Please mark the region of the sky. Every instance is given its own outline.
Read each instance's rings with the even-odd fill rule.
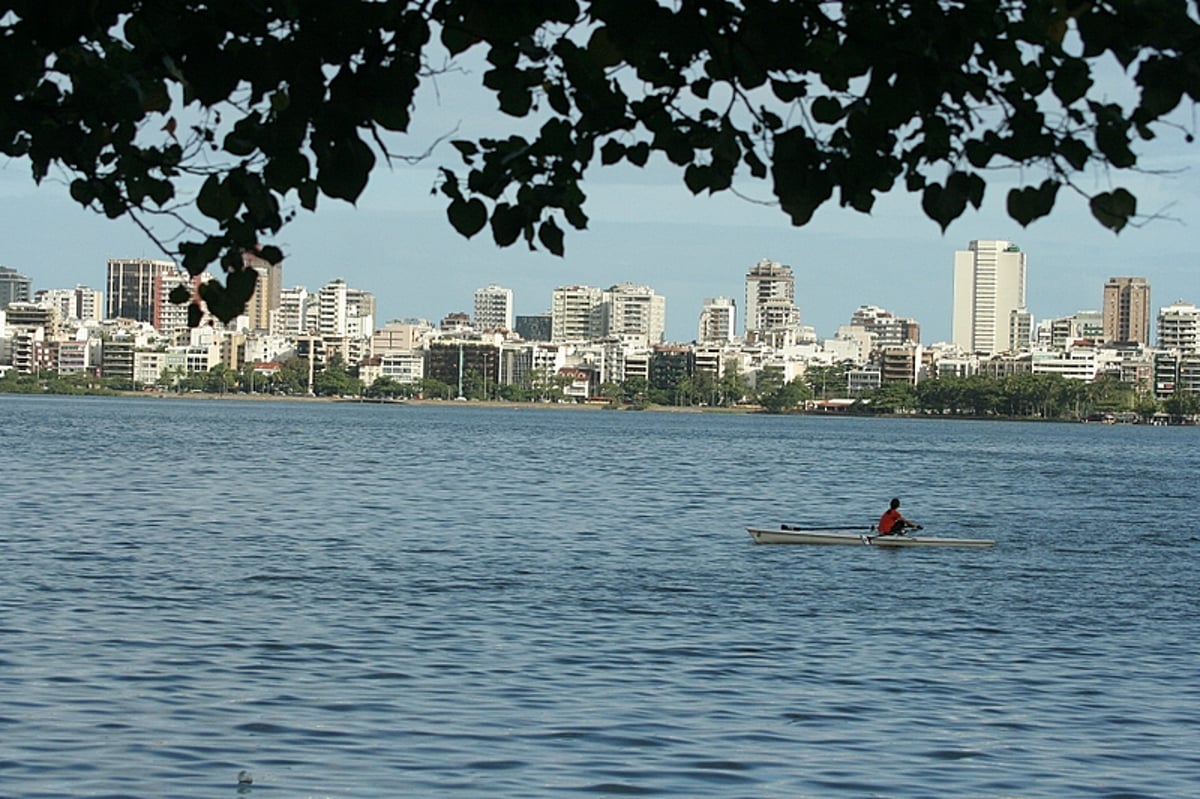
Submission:
[[[1115,235],[1092,219],[1084,198],[1062,189],[1054,212],[1024,229],[1005,215],[1003,198],[1019,176],[1016,172],[990,172],[983,209],[969,209],[944,232],[920,210],[920,196],[899,190],[879,199],[869,215],[827,204],[802,228],[793,227],[781,210],[729,194],[693,196],[682,183],[682,172],[660,161],[641,169],[625,165],[592,169],[584,184],[590,221],[585,232],[567,228],[564,257],[530,251],[523,241],[504,250],[494,245],[487,229],[466,241],[446,221],[444,196],[431,193],[439,165],[462,169],[456,152],[445,142],[419,165],[380,165],[356,206],[322,197],[315,214],[302,211],[274,242],[285,250],[284,284],[316,290],[337,277],[377,296],[378,325],[392,319],[423,317],[435,323],[450,312],[472,312],[474,289],[495,283],[513,290],[516,315],[548,313],[553,288],[566,285],[647,284],[666,298],[666,339],[692,342],[704,298],[726,295],[743,308],[746,271],[764,257],[793,267],[801,323],[814,328],[818,338],[832,337],[860,305],[874,305],[919,322],[925,344],[950,340],[953,256],[975,238],[1015,241],[1027,255],[1027,304],[1036,321],[1101,308],[1104,281],[1113,276],[1139,276],[1149,279],[1154,310],[1176,301],[1200,302],[1200,144],[1185,144],[1183,131],[1169,130],[1140,151],[1147,174],[1089,172],[1078,177],[1081,187],[1097,192],[1124,185],[1139,197],[1139,212],[1162,216]],[[34,290],[84,285],[103,290],[107,258],[162,257],[150,240],[129,220],[109,220],[72,202],[62,178],[33,184],[27,162],[0,162],[0,262],[33,278]],[[452,76],[419,97],[407,151],[422,152],[437,136],[457,128],[456,137],[494,135],[512,126],[487,97],[472,96],[466,87],[479,77]],[[759,180],[737,185],[749,198],[769,200],[769,186]],[[1030,172],[1026,181],[1039,184],[1045,175]]]

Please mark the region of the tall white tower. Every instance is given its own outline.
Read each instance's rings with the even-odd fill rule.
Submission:
[[[586,341],[602,336],[605,327],[603,318],[604,304],[604,292],[598,287],[578,286],[561,286],[553,289],[551,308],[551,342]]]
[[[725,297],[716,297],[704,299],[699,321],[697,343],[711,343],[730,342],[736,337],[736,305],[733,299]]]
[[[479,331],[513,330],[513,290],[494,285],[490,285],[486,287],[477,289],[474,294],[474,309],[473,320],[475,329]]]
[[[1158,348],[1166,350],[1176,350],[1189,353],[1200,352],[1200,309],[1196,305],[1180,300],[1161,309],[1157,319],[1158,335]]]
[[[794,303],[794,276],[791,268],[775,261],[764,259],[749,269],[746,278],[745,330],[747,340],[766,341],[776,346],[794,343],[800,324],[799,310]]]
[[[962,350],[973,353],[988,354],[1018,350],[1022,344],[1020,331],[1027,329],[1026,294],[1026,256],[1015,243],[1001,240],[974,240],[969,243],[967,250],[956,251],[954,263],[954,294],[952,329],[953,343]]]
[[[607,311],[603,334],[641,341],[643,347],[661,343],[665,333],[666,297],[657,294],[650,286],[628,283],[613,285],[603,296]]]

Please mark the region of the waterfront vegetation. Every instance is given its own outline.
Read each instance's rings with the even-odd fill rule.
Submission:
[[[1102,417],[1141,422],[1164,417],[1181,421],[1200,417],[1200,396],[1180,391],[1162,401],[1135,386],[1104,374],[1090,383],[1053,374],[1021,374],[995,378],[979,375],[967,377],[947,376],[923,380],[916,385],[894,381],[851,397],[846,390],[846,371],[844,366],[810,367],[803,378],[785,382],[780,369],[764,368],[753,386],[735,369],[718,379],[706,371],[673,376],[666,382],[652,382],[641,376],[602,384],[588,402],[622,408],[721,409],[775,413],[830,412],[866,415],[925,415],[980,418],[1084,420]],[[79,395],[108,395],[142,393],[347,398],[382,401],[412,399],[444,400],[463,399],[482,402],[584,402],[585,398],[570,396],[571,377],[533,369],[520,385],[505,385],[468,370],[460,386],[429,378],[406,384],[385,376],[366,386],[337,357],[312,377],[312,391],[308,391],[308,362],[295,358],[283,362],[278,370],[266,376],[248,368],[238,371],[221,363],[204,374],[167,370],[156,385],[139,385],[127,379],[51,372],[28,376],[10,369],[0,380],[0,393]]]

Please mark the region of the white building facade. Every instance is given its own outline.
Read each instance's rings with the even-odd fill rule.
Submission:
[[[1193,304],[1180,301],[1160,309],[1157,321],[1158,337],[1158,348],[1165,350],[1175,350],[1186,353],[1200,352],[1200,308]]]
[[[748,270],[746,277],[745,334],[747,341],[762,341],[778,347],[788,346],[795,343],[800,324],[799,310],[795,304],[794,277],[792,269],[776,261],[762,259]]]
[[[731,342],[736,338],[737,323],[736,304],[733,299],[726,297],[714,297],[704,299],[699,319],[697,343],[702,344]]]
[[[974,240],[969,243],[968,249],[955,252],[952,327],[953,343],[965,352],[989,355],[1002,352],[1015,352],[1023,347],[1017,338],[1025,331],[1025,347],[1028,343],[1028,315],[1026,311],[1026,256],[1015,243],[1002,240]]]
[[[608,291],[604,292],[603,303],[606,309],[602,336],[612,336],[628,342],[649,346],[661,343],[665,336],[666,299],[648,286],[626,283],[612,286]]]
[[[512,330],[514,325],[514,303],[512,290],[495,284],[475,290],[473,319],[475,329],[481,331]]]
[[[551,341],[556,343],[571,341],[586,341],[602,337],[604,328],[603,312],[604,308],[604,292],[598,288],[586,286],[562,286],[554,289],[552,293],[551,312]]]

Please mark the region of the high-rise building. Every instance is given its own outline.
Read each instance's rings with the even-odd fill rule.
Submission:
[[[62,320],[74,319],[81,321],[98,321],[102,318],[103,308],[103,293],[78,284],[74,289],[51,289],[39,290],[35,296],[37,301],[51,304],[58,307]]]
[[[109,319],[124,318],[153,323],[163,295],[163,279],[176,280],[187,275],[173,261],[138,259],[109,259],[107,270],[106,304],[105,317]]]
[[[316,319],[309,319],[308,328],[324,337],[370,338],[374,330],[375,300],[373,295],[363,290],[351,288],[340,277],[322,287],[317,294]]]
[[[731,342],[736,337],[736,304],[733,299],[725,297],[704,298],[699,320],[697,344]]]
[[[591,340],[602,336],[604,327],[603,313],[604,309],[604,293],[601,289],[588,286],[562,286],[554,289],[552,293],[551,312],[551,342],[558,342]]]
[[[666,298],[657,294],[650,286],[626,283],[612,286],[604,295],[603,301],[607,308],[602,335],[618,337],[627,340],[639,340],[645,347],[662,343],[665,332]]]
[[[272,263],[252,253],[243,253],[243,260],[246,267],[254,269],[258,274],[254,292],[246,306],[246,313],[249,329],[270,331],[272,313],[280,308],[282,295],[283,267],[282,263]]]
[[[173,269],[158,276],[155,281],[156,296],[150,321],[154,328],[161,333],[170,334],[185,330],[189,327],[188,310],[188,303],[173,303],[170,299],[171,292],[180,286],[190,288],[196,283],[212,279],[211,275],[205,272],[197,282],[184,270]]]
[[[12,302],[29,302],[32,294],[32,280],[11,267],[0,266],[0,311]]]
[[[269,329],[272,335],[294,336],[307,332],[307,321],[306,314],[309,295],[307,289],[302,286],[287,288],[282,288],[280,292],[280,307],[271,314]]]
[[[1105,342],[1134,342],[1146,345],[1150,342],[1149,335],[1151,311],[1149,282],[1143,277],[1112,277],[1105,283],[1103,297],[1103,337]]]
[[[776,345],[784,345],[793,343],[799,330],[800,316],[794,301],[794,278],[792,268],[768,259],[763,259],[749,269],[746,278],[745,335],[748,340],[767,341]]]
[[[1200,352],[1200,308],[1193,304],[1178,301],[1161,309],[1157,319],[1158,347],[1164,350],[1174,350],[1186,353]]]
[[[952,324],[953,343],[962,350],[973,353],[991,354],[1022,349],[1022,334],[1027,345],[1030,332],[1029,316],[1026,310],[1026,256],[1015,243],[999,240],[974,240],[969,243],[967,250],[956,251],[954,261],[954,278]]]
[[[901,347],[907,344],[920,342],[920,326],[914,319],[898,317],[880,307],[871,305],[862,305],[854,312],[849,323],[851,327],[862,328],[874,337],[874,346],[876,350],[892,347]]]
[[[474,294],[474,326],[477,331],[484,332],[499,330],[513,330],[513,290],[494,285],[489,286],[477,289]]]

